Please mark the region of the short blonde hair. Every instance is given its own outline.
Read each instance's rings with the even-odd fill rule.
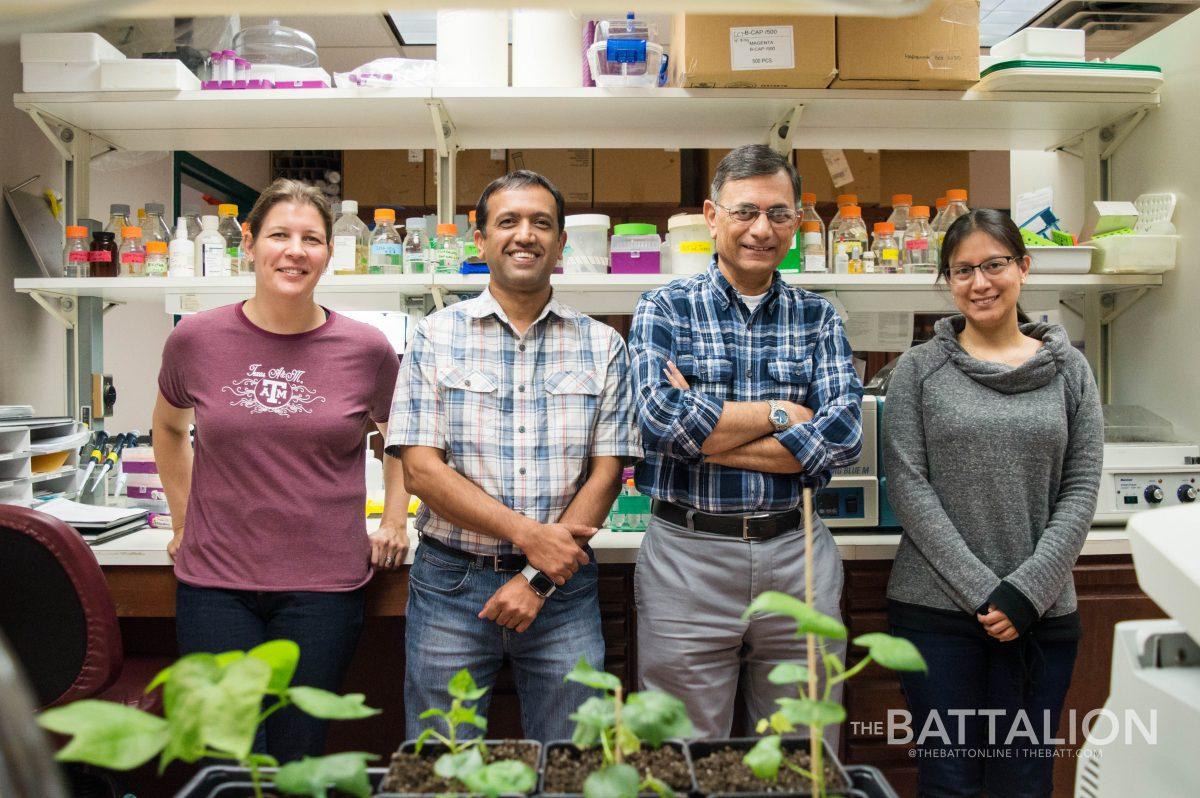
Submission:
[[[327,242],[331,242],[333,221],[331,207],[323,192],[316,188],[296,180],[279,178],[260,194],[246,219],[251,235],[257,238],[266,217],[271,209],[280,203],[289,202],[299,205],[312,205],[320,214],[324,224]]]

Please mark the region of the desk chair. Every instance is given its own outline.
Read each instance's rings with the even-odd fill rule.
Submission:
[[[39,710],[86,698],[108,699],[161,715],[161,689],[145,696],[143,689],[170,660],[154,658],[125,658],[116,612],[103,574],[95,556],[76,530],[50,515],[17,506],[0,504],[0,625],[33,688]]]

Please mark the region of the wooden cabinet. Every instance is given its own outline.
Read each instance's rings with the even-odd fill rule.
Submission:
[[[1074,710],[1077,728],[1086,712],[1103,706],[1109,691],[1113,626],[1118,621],[1164,617],[1157,605],[1139,589],[1130,556],[1094,556],[1081,558],[1074,571],[1083,632],[1072,683],[1066,699],[1060,737],[1071,738],[1067,724]],[[841,751],[845,762],[873,765],[882,769],[901,796],[916,795],[916,763],[908,754],[909,746],[888,746],[884,735],[866,733],[886,726],[888,708],[905,708],[897,676],[873,665],[848,684],[843,695],[849,721],[843,726]],[[868,632],[886,631],[886,588],[892,565],[890,561],[849,561],[845,563],[845,586],[842,609],[851,637]],[[1055,760],[1055,795],[1071,795],[1076,759],[1064,757]],[[1075,738],[1080,745],[1084,734],[1075,728]]]

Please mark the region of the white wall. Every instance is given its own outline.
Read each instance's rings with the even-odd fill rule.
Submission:
[[[1018,195],[1051,186],[1054,192],[1053,209],[1060,219],[1060,226],[1064,229],[1077,234],[1083,225],[1084,217],[1084,173],[1082,160],[1076,156],[1060,152],[1028,151],[1012,151],[1011,158],[1010,208],[1015,210]]]
[[[1179,199],[1173,220],[1182,237],[1177,268],[1165,274],[1163,288],[1154,290],[1112,324],[1114,348],[1113,403],[1141,405],[1173,422],[1177,431],[1193,442],[1200,440],[1200,360],[1195,351],[1200,338],[1200,239],[1200,166],[1195,157],[1196,131],[1200,129],[1200,63],[1200,13],[1194,12],[1135,47],[1118,59],[1127,63],[1147,63],[1162,66],[1164,77],[1160,107],[1149,115],[1115,154],[1112,173],[1113,199],[1134,199],[1143,192],[1174,192]]]

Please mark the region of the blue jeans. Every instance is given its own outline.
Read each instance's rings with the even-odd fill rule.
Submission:
[[[544,741],[570,738],[574,726],[568,715],[596,691],[562,679],[582,656],[597,669],[602,668],[605,648],[601,630],[597,583],[598,567],[593,560],[550,596],[529,628],[522,634],[477,617],[487,600],[502,586],[520,573],[495,571],[421,544],[409,573],[409,595],[406,615],[405,734],[410,740],[435,721],[418,718],[426,708],[449,709],[451,700],[446,688],[451,676],[466,667],[480,687],[493,687],[504,659],[511,661],[521,708],[522,727],[526,738]],[[476,712],[486,715],[491,689],[476,703]],[[473,736],[478,730],[466,730],[466,736]]]
[[[912,717],[910,726],[918,744],[918,794],[933,798],[987,795],[991,798],[1050,798],[1053,789],[1053,745],[1044,744],[1047,738],[1056,736],[1077,653],[1078,641],[1046,642],[1021,638],[1004,644],[985,636],[975,637],[896,627],[892,633],[913,642],[925,659],[929,673],[901,673],[902,685]],[[974,714],[949,714],[955,710],[976,710]],[[921,731],[930,728],[924,744],[920,743]],[[944,727],[950,745],[937,733]],[[987,716],[977,710],[990,710]]]
[[[347,592],[255,592],[196,587],[179,582],[176,599],[176,633],[181,656],[199,652],[218,653],[231,650],[247,650],[272,639],[290,639],[300,646],[300,659],[291,684],[315,687],[338,693],[356,647],[363,622],[364,589]],[[270,716],[259,728],[253,750],[276,757],[281,763],[324,753],[327,722],[312,717],[291,706]]]

